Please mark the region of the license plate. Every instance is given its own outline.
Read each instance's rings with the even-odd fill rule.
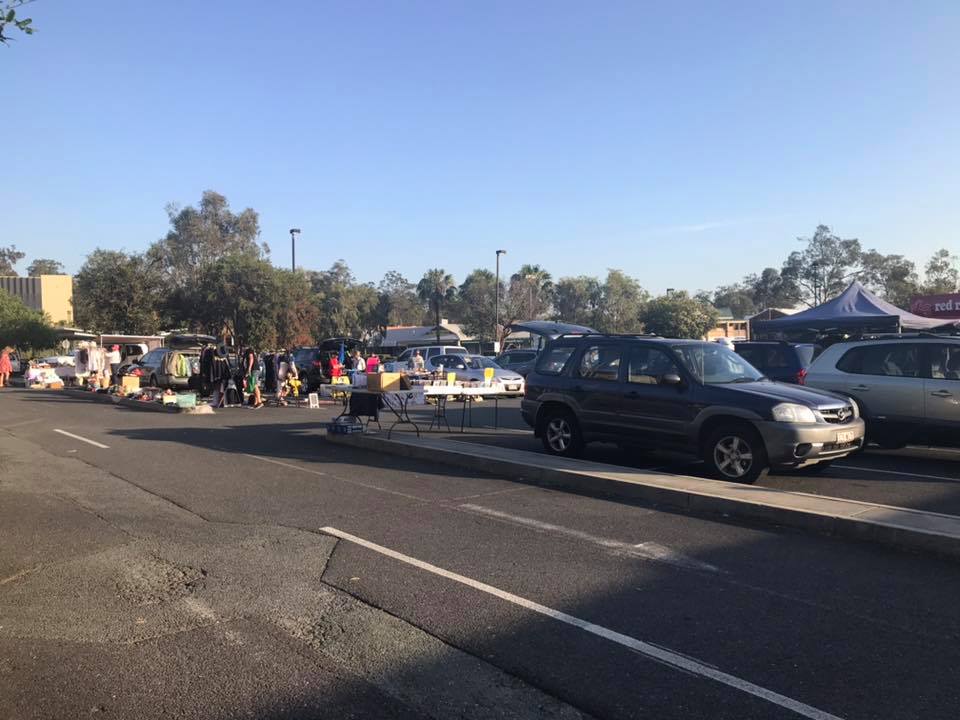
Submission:
[[[837,432],[836,442],[839,444],[849,443],[854,441],[856,437],[855,431],[847,431],[843,432]]]

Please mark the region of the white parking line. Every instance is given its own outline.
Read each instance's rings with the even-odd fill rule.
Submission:
[[[425,562],[331,527],[323,527],[319,531],[371,550],[385,556],[483,592],[518,606],[580,629],[591,634],[613,642],[666,665],[706,678],[759,698],[813,720],[840,720],[839,717],[716,669],[699,661],[548,607],[484,583]]]
[[[109,446],[74,434],[61,429],[54,429],[55,432],[73,439],[81,441],[102,449],[109,449]]]
[[[854,466],[843,464],[838,464],[833,467],[865,472],[894,475],[952,482],[960,482],[960,478],[904,472],[899,470],[888,470],[858,466]]]
[[[585,532],[524,517],[510,514],[473,504],[463,504],[458,507],[467,511],[512,524],[530,528],[542,532],[561,535],[593,544],[612,551],[690,569],[713,572],[720,571],[716,566],[701,562],[686,556],[665,546],[652,542],[633,544],[616,540],[595,536]]]

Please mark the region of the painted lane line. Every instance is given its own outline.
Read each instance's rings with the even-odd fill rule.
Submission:
[[[910,477],[951,482],[960,482],[960,478],[925,474],[904,472],[896,470],[888,470],[858,466],[854,466],[843,464],[838,464],[833,467],[863,472]]]
[[[605,549],[645,559],[691,569],[712,572],[720,572],[718,567],[691,558],[658,543],[648,542],[634,544],[597,536],[581,531],[529,518],[514,515],[473,504],[462,504],[458,508],[493,519],[547,533],[560,535],[599,546]]]
[[[54,429],[54,432],[91,445],[103,449],[109,449],[109,446],[74,434],[61,429]]]
[[[673,668],[706,678],[792,711],[811,720],[841,720],[839,717],[724,672],[697,660],[647,642],[642,641],[516,595],[474,579],[447,570],[331,527],[323,527],[319,531],[401,562],[488,594],[528,610],[580,629],[586,632],[620,645]]]
[[[423,498],[412,494],[380,487],[374,485],[345,478],[327,473],[256,455],[244,453],[244,456],[264,462],[310,474],[335,480],[356,486],[421,502],[429,502]]]

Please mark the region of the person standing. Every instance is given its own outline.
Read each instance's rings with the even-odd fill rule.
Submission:
[[[256,409],[263,407],[259,385],[259,365],[256,351],[251,347],[247,347],[244,354],[244,363],[246,391],[253,396],[254,403],[253,406]]]
[[[353,368],[355,372],[361,373],[366,371],[366,364],[358,348],[353,353]]]
[[[416,350],[409,362],[409,366],[411,370],[417,373],[423,373],[425,365],[423,357],[420,351]]]
[[[0,353],[0,388],[4,388],[9,386],[9,379],[12,372],[12,364],[10,358],[11,347],[5,347]]]
[[[118,371],[121,361],[120,346],[115,344],[111,346],[110,351],[106,353],[106,361],[110,371],[111,384],[118,384]]]

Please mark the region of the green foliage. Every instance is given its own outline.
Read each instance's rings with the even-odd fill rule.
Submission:
[[[19,347],[25,349],[37,350],[53,346],[55,340],[54,331],[47,319],[42,313],[30,309],[23,304],[21,300],[5,292],[0,291],[0,348],[7,346]]]
[[[64,268],[61,262],[50,259],[37,258],[28,266],[27,271],[28,276],[34,277],[42,275],[53,275],[64,274]]]
[[[158,273],[144,255],[98,249],[89,255],[74,279],[74,314],[77,324],[86,330],[105,333],[112,332],[135,334],[150,334],[159,331],[164,325],[160,311],[163,287]]]
[[[946,249],[939,249],[931,258],[925,266],[925,280],[921,291],[926,294],[947,294],[957,292],[960,287],[960,270],[958,270],[958,259]]]
[[[603,289],[597,278],[588,276],[579,276],[562,278],[557,282],[554,291],[554,316],[557,321],[589,326],[594,326],[600,311],[600,305],[603,298]]]
[[[899,255],[884,255],[873,249],[862,254],[860,279],[863,284],[893,304],[904,308],[909,306],[911,299],[919,292],[919,282],[914,263]]]
[[[442,269],[435,268],[427,271],[417,285],[417,293],[421,300],[430,305],[433,310],[434,322],[436,329],[436,340],[439,345],[441,337],[440,324],[442,307],[445,302],[452,301],[456,296],[456,285],[452,276]]]
[[[0,6],[0,44],[8,44],[12,38],[7,34],[10,28],[14,28],[28,35],[34,34],[35,30],[32,26],[32,19],[23,17],[18,15],[17,10],[21,7],[34,1],[32,0],[5,0]]]
[[[391,271],[385,274],[378,287],[378,304],[377,315],[378,329],[382,332],[387,326],[406,325],[417,325],[423,321],[423,306],[416,293],[416,286],[405,278],[400,272]]]
[[[459,319],[467,333],[482,341],[494,340],[496,332],[496,303],[497,281],[494,273],[487,269],[474,269],[459,287]],[[501,298],[503,295],[503,289],[501,284]]]
[[[715,327],[718,321],[718,315],[715,308],[688,296],[686,292],[676,292],[655,298],[646,303],[640,316],[646,331],[672,338],[690,338],[699,339],[705,337],[708,331]]]
[[[784,263],[781,276],[797,286],[800,290],[802,299],[812,307],[840,294],[859,273],[862,253],[860,242],[856,239],[843,239],[832,233],[831,228],[825,225],[819,225],[811,238],[797,238],[801,242],[806,243],[805,250],[792,252]]]
[[[17,250],[15,244],[7,247],[0,247],[0,276],[15,276],[19,274],[16,271],[15,266],[19,261],[25,257],[25,253]]]
[[[601,290],[600,300],[593,326],[597,330],[613,333],[638,333],[643,331],[643,325],[639,317],[649,296],[636,280],[615,269],[610,269]]]
[[[335,262],[328,271],[309,273],[312,289],[319,308],[319,316],[316,332],[318,339],[343,336],[364,338],[370,336],[381,325],[378,313],[380,306],[380,299],[376,290],[371,284],[358,284],[348,265],[342,259]]]

